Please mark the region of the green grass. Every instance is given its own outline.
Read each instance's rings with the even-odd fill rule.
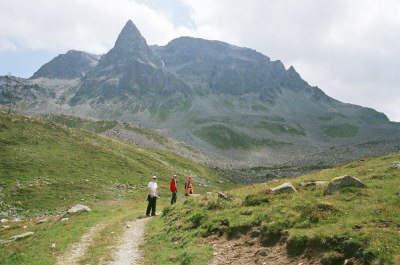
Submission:
[[[3,188],[3,193],[1,210],[15,209],[20,214],[29,216],[42,213],[46,211],[53,213],[65,208],[75,202],[85,199],[88,203],[92,203],[123,195],[120,191],[122,185],[124,192],[147,184],[151,175],[158,175],[161,181],[166,181],[175,173],[182,175],[192,174],[208,181],[211,186],[221,177],[216,175],[212,170],[185,158],[166,152],[148,148],[130,145],[125,142],[100,136],[93,133],[24,117],[0,114],[0,184]]]
[[[116,121],[110,121],[104,120],[96,121],[75,116],[70,116],[62,114],[61,115],[49,114],[43,114],[38,117],[39,119],[50,122],[55,122],[61,124],[63,124],[68,127],[73,128],[78,128],[83,129],[97,133],[101,133],[106,131],[115,127],[119,123]]]
[[[252,110],[256,111],[260,111],[267,112],[271,110],[267,107],[263,105],[260,105],[256,104],[251,106]]]
[[[356,136],[358,132],[358,127],[354,125],[346,123],[342,123],[344,124],[333,126],[325,126],[321,127],[322,131],[327,135],[332,138],[347,138]]]
[[[259,227],[263,240],[271,235],[284,235],[288,243],[288,250],[303,250],[308,248],[310,252],[315,247],[322,251],[313,253],[324,262],[333,262],[337,259],[355,256],[362,262],[366,264],[373,261],[384,264],[393,264],[400,259],[400,238],[399,234],[400,222],[400,170],[391,167],[391,162],[400,160],[400,155],[367,159],[355,162],[325,171],[305,175],[295,179],[284,179],[274,182],[233,189],[226,193],[234,201],[223,201],[214,193],[198,198],[190,198],[182,204],[169,208],[157,223],[152,223],[148,235],[149,243],[144,246],[149,256],[147,261],[156,260],[163,264],[180,263],[190,252],[194,256],[195,250],[208,251],[202,238],[212,235],[225,235],[229,237],[239,236],[254,227]],[[330,181],[332,178],[346,174],[355,176],[368,186],[364,188],[345,188],[333,195],[324,196],[323,192],[327,185],[302,187],[301,182],[320,180]],[[269,189],[279,185],[284,182],[292,182],[299,193],[274,195],[268,193]],[[212,249],[201,259],[191,259],[189,264],[205,264],[212,260]],[[150,252],[154,248],[172,250],[169,252]]]
[[[259,140],[252,137],[236,130],[223,125],[211,125],[194,131],[194,134],[212,145],[220,149],[224,150],[233,149],[256,150],[261,147],[267,147],[278,148],[287,145],[291,145],[288,143],[272,140],[274,139],[263,139]]]
[[[348,117],[340,113],[333,113],[323,116],[321,116],[317,118],[320,121],[330,121],[335,119],[336,118],[348,118]]]
[[[302,130],[296,129],[290,126],[278,123],[264,122],[260,122],[259,124],[254,127],[257,128],[261,129],[265,129],[269,130],[272,133],[276,135],[285,134],[289,134],[293,136],[306,136],[306,134],[304,130]]]
[[[225,189],[236,185],[211,169],[190,160],[171,153],[144,147],[135,146],[121,140],[108,138],[85,130],[71,128],[52,122],[47,122],[25,117],[0,113],[0,218],[10,219],[18,217],[24,221],[13,223],[7,223],[11,228],[0,230],[0,241],[29,230],[36,233],[29,238],[9,243],[0,246],[0,264],[54,264],[55,257],[65,252],[68,244],[75,242],[91,227],[99,223],[105,225],[94,240],[93,245],[85,258],[85,263],[98,264],[101,259],[109,259],[109,255],[117,235],[123,231],[123,222],[144,214],[146,187],[152,175],[158,175],[160,200],[159,207],[168,204],[170,199],[169,185],[172,174],[178,174],[179,186],[179,196],[182,197],[185,175],[193,175],[196,194],[215,189]],[[68,222],[58,222],[56,215],[64,212],[78,202],[93,208],[92,212],[71,217]],[[35,223],[42,215],[53,220],[40,225]],[[51,249],[51,243],[56,243],[57,248]],[[29,226],[24,230],[23,225]]]
[[[150,129],[143,127],[127,127],[124,129],[130,130],[136,133],[146,136],[147,139],[150,140],[154,141],[160,144],[164,144],[168,143],[168,138]]]

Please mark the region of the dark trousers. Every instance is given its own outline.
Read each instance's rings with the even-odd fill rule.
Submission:
[[[156,209],[156,199],[158,198],[154,197],[152,199],[149,195],[148,200],[149,201],[146,213],[146,215],[149,215],[150,213],[150,209],[151,211],[151,215],[155,215]]]
[[[172,192],[171,205],[172,205],[176,202],[177,198],[177,193],[176,192]]]

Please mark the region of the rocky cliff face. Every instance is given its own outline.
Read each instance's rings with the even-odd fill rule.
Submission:
[[[139,123],[147,127],[161,130],[173,137],[198,147],[208,155],[236,166],[272,165],[289,163],[300,164],[304,161],[330,164],[345,160],[355,159],[366,154],[391,152],[400,150],[395,138],[400,132],[399,124],[391,123],[384,114],[368,108],[343,103],[329,97],[319,87],[312,87],[291,67],[287,68],[279,61],[272,61],[266,56],[256,51],[227,44],[222,42],[186,37],[173,40],[165,46],[149,46],[134,24],[129,20],[118,37],[114,47],[95,64],[85,63],[93,66],[77,81],[72,80],[81,69],[75,65],[63,63],[60,56],[43,66],[34,76],[44,78],[25,81],[28,90],[36,90],[19,99],[21,109],[40,111],[53,111]],[[61,83],[53,78],[71,78]],[[3,92],[6,85],[3,81]]]

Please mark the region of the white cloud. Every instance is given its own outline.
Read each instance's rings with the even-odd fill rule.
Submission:
[[[175,29],[172,23],[161,13],[135,1],[123,0],[115,0],[111,1],[105,0],[71,0],[67,1],[39,0],[34,1],[26,0],[3,0],[0,5],[0,31],[3,41],[1,46],[3,50],[11,46],[33,49],[42,49],[63,50],[76,49],[96,53],[103,53],[108,51],[113,45],[119,33],[127,20],[131,19],[137,26],[149,43],[159,43],[164,44],[176,36],[175,31],[185,31]],[[3,42],[12,44],[4,45]]]

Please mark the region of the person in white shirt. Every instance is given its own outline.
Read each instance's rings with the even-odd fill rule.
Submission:
[[[156,200],[158,197],[158,188],[157,181],[156,183],[157,177],[155,176],[153,176],[151,182],[149,182],[148,187],[148,205],[146,213],[146,216],[150,216],[150,210],[151,212],[151,216],[155,216],[156,215],[155,210],[156,212]]]

